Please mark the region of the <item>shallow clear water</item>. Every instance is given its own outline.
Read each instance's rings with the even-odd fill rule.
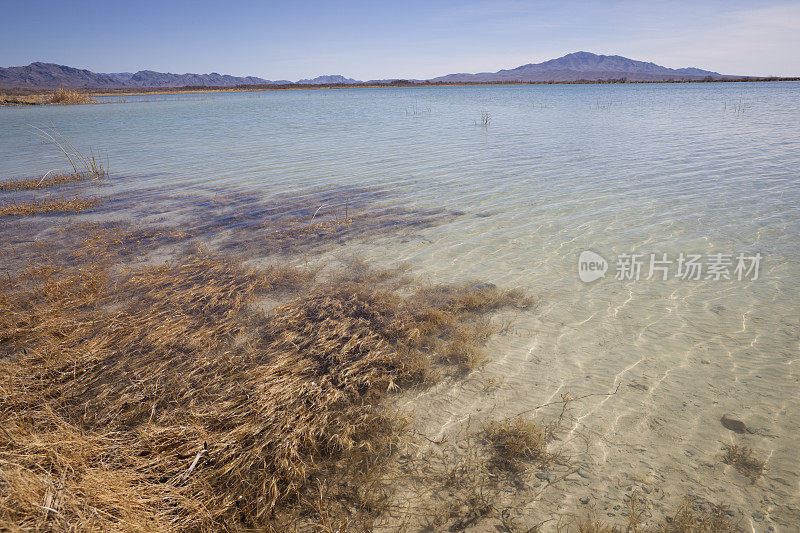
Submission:
[[[263,198],[333,188],[377,187],[384,204],[454,212],[444,224],[345,244],[328,254],[360,255],[386,265],[408,260],[416,272],[434,281],[478,280],[527,288],[540,301],[534,313],[504,314],[507,329],[489,342],[490,365],[461,381],[444,383],[406,401],[431,437],[454,431],[469,418],[509,416],[558,398],[558,394],[618,393],[579,401],[562,444],[587,473],[553,492],[552,501],[579,509],[578,498],[589,494],[613,506],[631,485],[662,486],[667,507],[688,490],[745,510],[744,526],[760,531],[771,525],[792,531],[800,522],[800,150],[800,83],[769,83],[501,86],[289,91],[136,97],[100,105],[0,109],[0,179],[40,174],[63,165],[28,129],[52,124],[82,150],[90,146],[109,160],[114,194],[132,190],[245,192]],[[674,263],[668,281],[646,280],[651,252],[675,260],[680,253],[763,254],[758,280],[676,279]],[[749,444],[769,461],[765,477],[753,484],[717,460],[723,443]],[[586,249],[601,254],[610,264],[605,278],[586,284],[578,278],[578,256]],[[615,280],[615,259],[621,254],[645,253],[641,280]],[[737,436],[719,423],[724,412],[740,416],[754,432]],[[178,217],[168,204],[159,204],[158,218]],[[490,114],[489,127],[478,126],[483,112]],[[486,378],[500,384],[487,392]]]

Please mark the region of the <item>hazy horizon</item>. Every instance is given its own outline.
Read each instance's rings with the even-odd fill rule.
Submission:
[[[403,4],[351,2],[341,6],[312,1],[297,4],[269,3],[252,7],[238,0],[221,8],[208,2],[175,2],[168,4],[147,1],[125,6],[91,2],[73,3],[73,9],[65,11],[63,5],[48,1],[34,5],[18,3],[7,6],[0,27],[0,66],[21,66],[36,61],[63,64],[96,72],[119,72],[145,70],[179,73],[211,73],[293,80],[337,73],[357,79],[406,78],[426,79],[451,73],[492,72],[584,51],[653,62],[670,68],[695,67],[731,75],[792,76],[800,75],[800,7],[799,3],[767,2],[755,8],[746,2],[682,2],[654,7],[626,1],[606,3],[572,1],[556,5],[545,2],[514,1],[439,2],[435,6],[414,0]]]

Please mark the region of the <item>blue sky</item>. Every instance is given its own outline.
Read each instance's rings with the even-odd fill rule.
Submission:
[[[78,2],[44,0],[35,2],[2,0],[0,15],[0,66],[24,65],[34,61],[54,62],[101,72],[132,71],[144,69],[173,72],[214,72],[291,80],[323,74],[342,74],[364,80],[389,77],[424,78],[455,72],[493,71],[548,59],[581,50],[647,60],[670,67],[694,66],[729,74],[772,75],[800,75],[800,2],[682,1],[669,2],[635,1],[599,2],[577,1],[547,2],[515,0],[484,1],[307,1],[253,2],[238,0],[223,2],[192,1]]]

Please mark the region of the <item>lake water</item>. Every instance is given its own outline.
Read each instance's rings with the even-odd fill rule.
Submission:
[[[448,381],[403,401],[431,439],[462,430],[465,421],[509,416],[557,399],[560,394],[584,395],[617,392],[576,402],[559,445],[583,471],[550,490],[545,497],[554,507],[580,511],[580,497],[595,497],[603,519],[632,487],[654,488],[655,507],[671,508],[687,492],[743,510],[744,528],[798,531],[800,509],[800,83],[758,83],[498,86],[288,91],[110,98],[102,105],[0,108],[0,179],[41,174],[64,164],[28,130],[53,125],[79,148],[107,156],[113,184],[105,191],[120,198],[120,212],[143,223],[171,221],[193,224],[185,198],[235,193],[244,198],[237,210],[261,199],[296,197],[332,204],[370,190],[372,210],[401,206],[408,213],[443,212],[437,223],[379,232],[325,249],[329,256],[359,255],[387,267],[407,260],[414,272],[431,281],[456,282],[472,279],[529,290],[539,302],[533,312],[505,313],[498,318],[506,328],[489,342],[490,364],[460,380]],[[724,443],[747,444],[769,462],[764,477],[753,483],[718,460]],[[579,279],[578,256],[590,249],[609,263],[605,277],[589,283]],[[700,254],[704,269],[699,280],[677,278],[679,254]],[[643,254],[640,279],[616,279],[621,254]],[[706,278],[712,254],[731,254],[730,280]],[[667,255],[668,280],[649,279],[650,254]],[[762,255],[759,269],[736,279],[736,257]],[[719,418],[728,412],[742,419],[752,431],[738,435],[723,427]],[[199,205],[213,218],[214,203]],[[170,203],[171,191],[184,199]]]

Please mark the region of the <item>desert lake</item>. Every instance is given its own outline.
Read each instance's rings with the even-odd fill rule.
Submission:
[[[319,263],[357,256],[387,269],[406,262],[413,274],[434,284],[473,281],[526,290],[537,302],[532,310],[504,310],[491,319],[500,327],[487,344],[488,363],[462,376],[396,397],[428,440],[441,442],[484,420],[530,412],[567,394],[586,398],[574,403],[556,445],[574,467],[542,473],[530,483],[535,492],[563,473],[565,477],[541,495],[541,509],[579,511],[584,497],[591,496],[602,519],[620,518],[619,503],[634,489],[649,495],[655,513],[666,512],[688,491],[739,510],[747,531],[792,531],[800,521],[800,111],[800,82],[533,85],[309,90],[108,97],[101,104],[0,109],[0,179],[37,176],[65,165],[30,129],[53,126],[77,147],[108,160],[109,182],[101,190],[109,210],[43,217],[29,230],[44,231],[50,222],[125,219],[142,226],[171,225],[200,236],[211,249],[236,250],[239,237],[253,235],[275,205],[291,205],[320,217],[362,216],[368,224],[351,238],[326,243],[312,260]],[[755,483],[718,459],[725,444],[749,445],[767,463],[765,472]],[[589,282],[579,277],[579,256],[588,250],[607,263],[605,275]],[[747,430],[738,434],[721,423],[724,414],[743,421]],[[269,263],[282,251],[267,250],[250,261]],[[699,270],[686,273],[686,260],[693,255]],[[37,239],[33,234],[17,234],[19,243]]]

